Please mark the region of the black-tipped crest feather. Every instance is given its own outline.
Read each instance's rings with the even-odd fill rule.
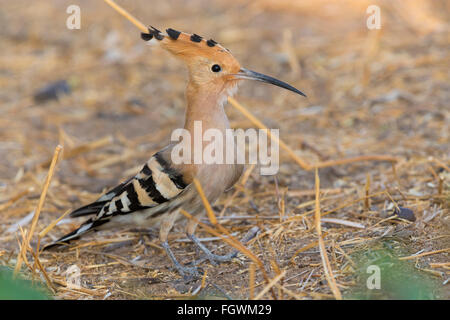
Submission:
[[[149,41],[153,38],[153,34],[147,33],[149,34],[145,33],[141,33],[141,38],[145,41]]]
[[[152,26],[149,26],[151,27],[147,30],[149,30],[149,34],[151,34],[158,40],[162,40],[164,39],[164,35],[161,32],[161,31]]]
[[[177,40],[181,33],[180,31],[175,30],[171,28],[167,28],[169,29],[166,29],[166,31],[170,38],[174,39],[172,40]]]

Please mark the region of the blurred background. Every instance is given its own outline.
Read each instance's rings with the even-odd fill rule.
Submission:
[[[215,0],[165,1],[122,0],[116,1],[143,23],[161,29],[172,28],[214,39],[229,49],[244,67],[276,77],[293,85],[308,95],[306,100],[287,91],[257,83],[243,83],[236,98],[269,127],[280,129],[280,137],[303,159],[309,163],[369,154],[393,155],[401,159],[395,172],[389,163],[361,163],[321,170],[321,187],[335,190],[343,197],[324,204],[332,207],[360,196],[369,175],[373,191],[389,189],[394,197],[413,210],[418,220],[409,230],[405,252],[448,248],[448,186],[450,102],[450,36],[449,31],[450,1],[280,0]],[[0,0],[0,160],[0,260],[9,265],[17,253],[17,221],[26,226],[37,203],[54,148],[58,143],[64,146],[63,161],[59,162],[38,226],[38,231],[66,211],[96,198],[104,189],[133,174],[151,155],[169,142],[171,131],[183,124],[186,71],[181,63],[156,46],[149,46],[140,39],[140,31],[102,1],[54,1]],[[259,177],[255,169],[245,189],[228,205],[224,204],[228,194],[215,207],[228,213],[276,215],[279,210],[273,177]],[[296,215],[312,207],[297,207],[312,197],[289,196],[288,190],[312,190],[314,184],[313,173],[303,170],[281,151],[281,165],[276,192],[286,190],[286,215]],[[374,199],[374,220],[366,217],[360,204],[338,211],[338,217],[355,219],[368,225],[376,223],[388,197]],[[284,238],[277,260],[282,265],[296,250],[314,239],[312,232],[300,238],[299,231]],[[43,260],[55,280],[62,276],[59,272],[77,260],[70,255],[71,263],[51,255]],[[69,5],[78,5],[81,10],[81,27],[78,31],[66,28]],[[379,5],[381,16],[381,29],[368,30],[367,23],[370,15],[366,11],[369,5]],[[244,129],[255,126],[230,105],[227,109],[233,127]],[[158,260],[144,260],[153,268],[166,270],[165,256],[158,251]],[[330,294],[325,281],[321,286],[319,273],[310,291]],[[79,223],[67,221],[52,232],[53,239]],[[220,284],[229,292],[245,298],[230,280]],[[352,235],[342,228],[336,231],[336,241]],[[105,262],[97,256],[86,256],[92,265]],[[296,268],[319,272],[315,266],[297,264]],[[439,270],[441,284],[449,275],[448,268]],[[449,297],[444,285],[434,297]],[[154,292],[167,292],[170,283],[159,286]],[[117,291],[107,297],[131,297]],[[237,223],[231,227],[241,231],[248,226]],[[342,274],[343,289],[351,283]],[[449,257],[445,254],[433,263],[441,263]],[[96,276],[92,275],[84,280],[95,284]],[[377,225],[370,237],[382,232]],[[58,291],[60,297],[70,297],[68,292]]]

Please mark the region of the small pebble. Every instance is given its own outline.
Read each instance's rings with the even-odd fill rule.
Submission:
[[[394,215],[398,216],[398,217],[412,222],[416,221],[416,218],[413,211],[411,209],[402,207],[397,207],[399,208],[395,208],[393,214]]]
[[[56,100],[63,94],[70,94],[71,90],[69,85],[67,81],[65,80],[59,80],[54,82],[53,82],[36,91],[33,97],[35,102],[38,103],[43,103],[52,100]]]

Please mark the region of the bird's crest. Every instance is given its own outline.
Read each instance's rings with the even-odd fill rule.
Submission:
[[[191,34],[182,32],[169,28],[167,29],[165,34],[159,30],[151,26],[148,33],[141,33],[141,38],[146,41],[152,40],[153,38],[157,40],[163,48],[180,58],[188,59],[200,56],[213,60],[221,61],[225,61],[229,60],[234,62],[235,58],[231,55],[230,51],[212,39],[208,40],[196,34]]]

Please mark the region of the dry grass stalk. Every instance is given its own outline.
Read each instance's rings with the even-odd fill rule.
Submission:
[[[318,163],[311,166],[310,170],[316,168],[322,168],[335,166],[348,164],[351,163],[367,161],[382,161],[394,163],[399,161],[399,158],[397,157],[386,155],[362,155],[364,156],[360,156],[352,157],[344,159],[332,160],[321,162]]]
[[[17,241],[19,245],[19,253],[21,256],[21,258],[30,269],[31,271],[31,268],[26,255],[26,251],[29,249],[25,247],[25,245],[27,237],[27,231],[29,230],[25,230],[20,226],[19,225],[19,229],[22,239],[22,243],[17,237]]]
[[[217,219],[212,209],[210,204],[205,195],[202,187],[198,179],[194,178],[193,181],[199,195],[200,196],[207,213],[207,215],[212,225],[213,224],[215,226],[218,224]]]
[[[426,252],[420,253],[420,254],[403,257],[399,258],[399,260],[409,260],[422,257],[439,253],[446,252],[450,252],[450,248],[447,248],[443,249]]]
[[[286,274],[286,270],[285,270],[279,274],[272,279],[263,289],[255,298],[254,300],[258,300],[262,298],[268,291],[272,289],[274,285],[282,279]]]
[[[443,188],[444,180],[443,178],[439,178],[438,183],[438,195],[441,196],[443,192]]]
[[[38,219],[44,203],[50,183],[51,179],[52,179],[53,175],[59,155],[62,149],[62,146],[58,145],[55,149],[53,157],[50,166],[43,188],[33,219],[31,225],[30,229],[24,243],[22,243],[22,250],[19,254],[14,272],[15,276],[19,272],[22,264],[22,258],[25,254],[26,251],[29,246],[30,241],[36,227]]]
[[[139,29],[143,32],[145,33],[149,31],[148,30],[146,26],[139,21],[124,9],[113,1],[114,0],[103,0],[109,5],[120,14],[123,16],[132,23]]]
[[[336,300],[341,300],[342,298],[339,288],[337,287],[330,263],[329,262],[326,251],[322,235],[321,226],[320,201],[320,182],[318,173],[318,169],[316,169],[315,174],[316,201],[315,215],[315,219],[316,231],[318,235],[318,239],[319,247],[323,265],[326,278],[332,292]]]
[[[369,198],[370,190],[370,176],[368,172],[366,178],[365,193],[365,197],[366,195],[364,202],[364,207],[365,211],[369,211],[370,209],[370,196]]]
[[[301,300],[304,297],[308,296],[308,294],[302,292],[298,293],[296,293],[292,291],[277,283],[274,286],[279,289],[286,293],[289,296],[297,300]]]
[[[287,190],[287,195],[293,197],[309,196],[313,196],[315,195],[315,191],[313,190],[289,190],[288,192]],[[332,189],[321,189],[321,194],[324,195],[330,195],[341,194],[344,190],[341,188],[336,188]]]
[[[81,286],[79,287],[70,287],[67,282],[57,279],[55,279],[52,281],[66,288],[61,288],[64,290],[72,291],[76,292],[80,292],[91,296],[102,296],[106,293],[104,291],[100,291],[88,289]]]
[[[365,229],[365,226],[362,224],[347,220],[335,218],[321,218],[321,221],[327,223],[337,224],[355,228],[364,229]]]
[[[281,270],[276,261],[274,260],[270,260],[271,265],[273,269],[276,273],[278,275],[280,275],[281,274]],[[283,292],[279,287],[278,290],[278,298],[281,300],[283,300]],[[283,279],[280,280],[280,285],[283,286]]]
[[[6,210],[8,208],[20,199],[25,196],[30,192],[33,191],[33,188],[28,188],[28,189],[21,191],[14,195],[6,202],[0,205],[0,211]]]
[[[44,268],[41,263],[38,256],[37,255],[33,250],[30,250],[30,251],[34,258],[35,263],[43,275],[46,281],[48,288],[54,293],[56,293],[56,289]],[[34,271],[34,268],[33,269]]]
[[[267,131],[267,136],[272,139],[272,141],[276,143],[290,155],[302,168],[306,170],[310,170],[311,166],[299,157],[297,155],[286,143],[280,139],[276,137],[272,136],[270,132],[264,124],[252,114],[242,105],[235,99],[229,96],[228,100],[232,106],[240,112],[259,128]]]
[[[57,223],[58,223],[68,215],[71,211],[72,210],[68,209],[58,218],[53,221],[45,228],[38,234],[39,239],[41,239],[57,225]]]
[[[430,263],[430,267],[434,268],[449,267],[450,267],[450,262],[445,262],[443,263]]]
[[[224,214],[226,210],[241,190],[240,189],[244,188],[244,187],[252,172],[256,165],[255,164],[251,164],[245,171],[241,178],[239,182],[235,187],[236,189],[232,195],[227,200],[224,206],[219,215],[219,217],[223,217]]]
[[[112,143],[114,141],[113,140],[112,136],[106,136],[106,137],[93,141],[86,143],[84,143],[78,146],[68,150],[65,150],[63,153],[62,159],[66,160],[72,158],[73,158],[83,153],[90,152],[90,151],[104,147]],[[45,167],[49,165],[51,163],[52,159],[48,159],[40,164],[39,167]]]
[[[78,245],[71,247],[70,250],[75,250],[86,247],[95,246],[102,246],[107,244],[118,243],[131,240],[132,240],[136,239],[132,237],[130,238],[123,238],[113,239],[99,240],[95,240],[78,244]],[[162,248],[158,246],[156,246],[157,248],[162,250]]]
[[[281,197],[278,202],[279,208],[279,216],[280,220],[278,221],[282,222],[285,218],[285,212],[286,208],[285,203],[285,199],[287,190],[285,189],[283,192]]]
[[[440,160],[435,157],[429,157],[429,161],[433,162],[440,167],[448,171],[449,173],[450,171],[450,167],[444,163],[444,162]]]
[[[353,267],[356,267],[357,265],[345,251],[336,243],[334,244],[334,248],[340,252],[349,262]]]
[[[99,170],[106,167],[110,167],[111,166],[121,162],[124,162],[129,159],[136,155],[136,151],[127,150],[122,154],[116,156],[112,156],[104,160],[89,165],[89,169],[92,171],[93,170]]]
[[[202,278],[201,284],[200,288],[202,289],[205,288],[207,275],[207,270],[205,270],[205,272]]]
[[[254,263],[250,263],[249,268],[249,299],[252,300],[254,299],[255,293],[255,269],[256,267]]]
[[[291,258],[290,261],[290,263],[294,264],[295,262],[294,260],[297,255],[307,250],[311,249],[315,247],[319,244],[319,241],[315,241],[297,250]],[[323,236],[324,238],[327,234],[325,231],[323,234]]]

